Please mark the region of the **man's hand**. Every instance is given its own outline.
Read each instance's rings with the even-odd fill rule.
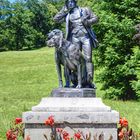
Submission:
[[[90,16],[84,16],[86,17],[82,16],[81,19],[82,23],[86,26],[90,25],[89,24],[88,21],[88,17]]]
[[[67,5],[63,6],[63,8],[62,8],[64,13],[67,13],[65,14],[69,13],[69,11],[66,6]]]
[[[65,18],[69,11],[68,10],[66,6],[63,6],[61,10],[54,16],[54,21],[59,23],[65,21]]]

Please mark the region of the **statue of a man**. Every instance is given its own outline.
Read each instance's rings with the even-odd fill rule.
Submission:
[[[57,23],[58,22],[66,21],[66,39],[72,42],[73,43],[82,50],[85,59],[86,71],[86,79],[89,84],[92,85],[93,77],[93,73],[92,54],[92,46],[95,47],[96,47],[97,40],[95,35],[91,28],[91,25],[97,22],[98,22],[98,18],[90,9],[85,7],[83,8],[78,6],[76,0],[66,0],[65,2],[65,6],[55,15],[54,19]]]

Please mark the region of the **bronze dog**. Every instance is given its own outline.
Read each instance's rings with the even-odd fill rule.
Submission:
[[[59,87],[63,87],[62,78],[61,65],[65,66],[64,67],[64,74],[66,82],[66,86],[70,86],[70,81],[76,85],[76,88],[81,88],[82,86],[83,81],[85,73],[84,68],[84,57],[79,48],[70,42],[65,39],[64,40],[63,32],[61,30],[55,29],[48,34],[48,38],[47,45],[51,47],[55,47],[55,57],[57,70],[59,81]]]

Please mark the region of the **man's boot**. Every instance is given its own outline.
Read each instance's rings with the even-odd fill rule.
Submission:
[[[95,88],[95,84],[91,83],[93,82],[93,64],[91,62],[87,62],[89,63],[86,63],[87,75],[87,82],[88,82],[90,87],[93,88]]]

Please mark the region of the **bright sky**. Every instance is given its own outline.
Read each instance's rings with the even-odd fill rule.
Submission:
[[[14,2],[16,0],[9,0],[10,2]]]

